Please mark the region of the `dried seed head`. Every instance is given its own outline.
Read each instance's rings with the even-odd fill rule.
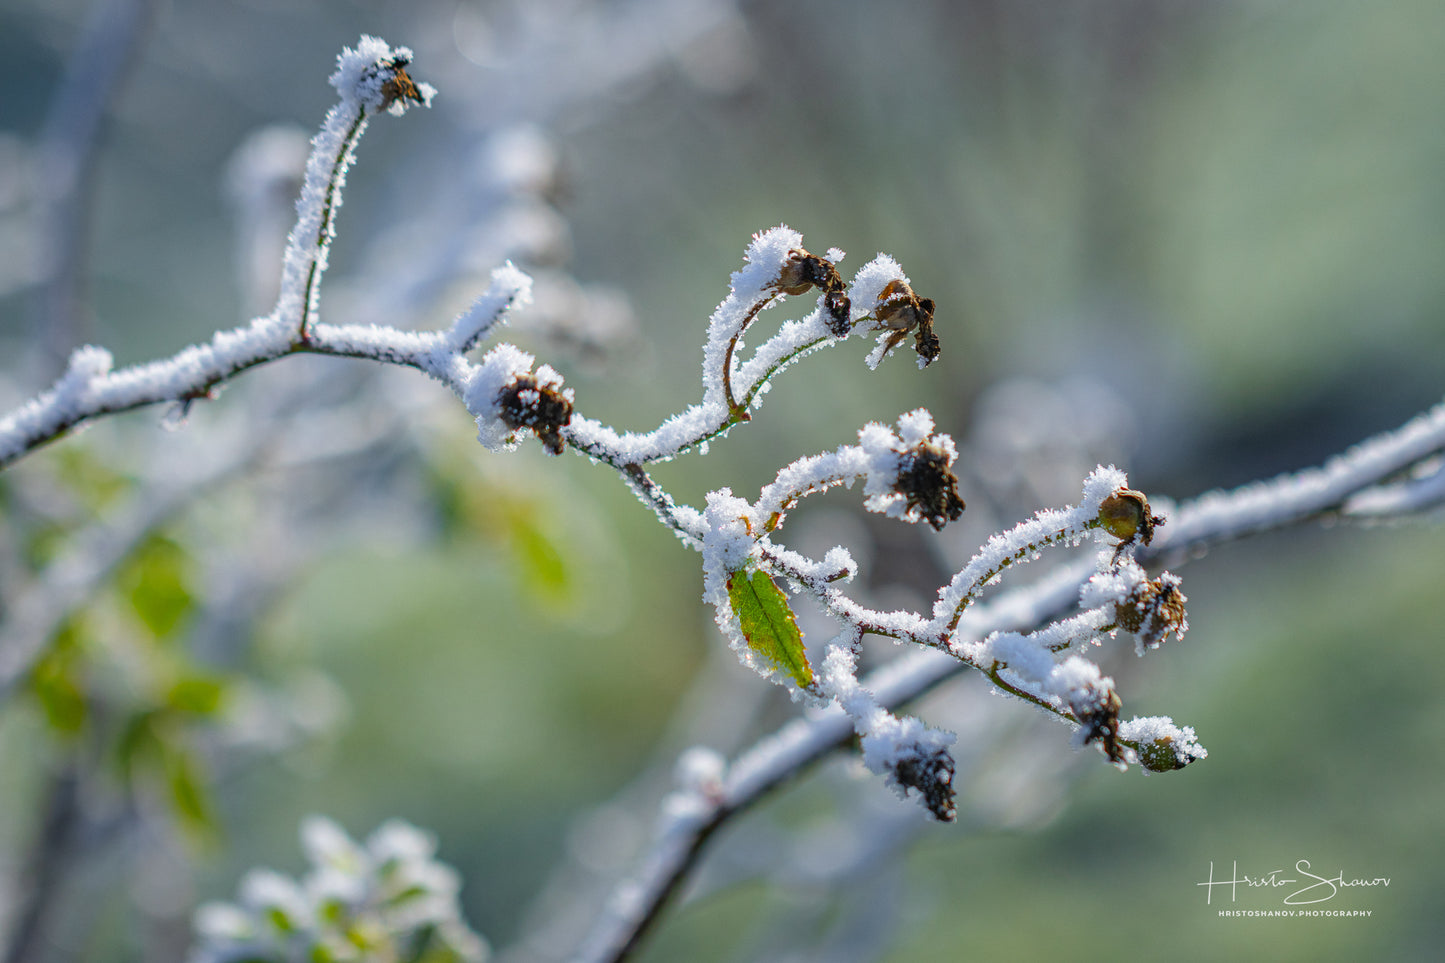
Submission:
[[[499,398],[499,418],[510,430],[531,429],[551,454],[560,455],[565,447],[560,431],[570,422],[573,410],[571,391],[560,389],[560,378],[553,383],[542,382],[534,374],[522,374],[504,388]]]
[[[1138,638],[1142,650],[1158,648],[1170,634],[1181,640],[1188,627],[1185,603],[1187,599],[1180,590],[1181,581],[1176,575],[1166,572],[1153,580],[1141,583],[1124,599],[1115,604],[1115,617],[1118,625]]]
[[[934,818],[942,822],[953,822],[956,817],[955,791],[952,786],[952,780],[955,773],[955,764],[951,755],[945,750],[937,750],[924,755],[905,756],[897,762],[893,769],[893,776],[899,786],[916,789],[922,794],[925,805]]]
[[[1083,737],[1084,746],[1097,741],[1109,761],[1118,764],[1125,763],[1124,749],[1119,742],[1119,714],[1122,708],[1122,702],[1116,692],[1109,688],[1101,700],[1085,705],[1072,706],[1075,715],[1084,728]]]
[[[1163,525],[1165,520],[1159,516],[1151,515],[1147,498],[1140,492],[1130,489],[1121,489],[1101,502],[1098,518],[1103,528],[1126,544],[1133,542],[1136,538],[1145,545],[1150,544],[1156,527]]]
[[[957,490],[957,478],[950,470],[950,454],[937,445],[924,442],[903,454],[894,490],[907,497],[906,513],[917,511],[936,530],[941,530],[947,522],[956,520],[966,507]]]
[[[833,262],[802,249],[793,249],[778,276],[777,287],[781,292],[790,295],[802,295],[814,286],[825,292],[840,292],[846,287]]]
[[[896,346],[910,331],[914,333],[916,350],[925,367],[940,355],[939,340],[933,330],[934,300],[927,298],[918,298],[907,283],[900,279],[894,279],[884,286],[874,312],[879,327],[892,331],[884,353]]]
[[[829,330],[835,337],[845,337],[850,329],[851,304],[845,293],[846,286],[833,262],[802,249],[794,249],[783,266],[776,284],[779,291],[789,295],[800,295],[815,287],[823,292]]]
[[[851,328],[851,321],[850,317],[851,305],[849,298],[841,291],[829,291],[824,296],[824,306],[827,313],[827,325],[830,333],[839,338],[846,337]]]
[[[392,72],[381,86],[382,101],[379,110],[389,110],[397,101],[425,104],[427,99],[405,70],[406,65],[410,63],[410,58],[398,56],[388,65]]]

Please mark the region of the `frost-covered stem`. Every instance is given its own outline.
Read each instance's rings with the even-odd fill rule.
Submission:
[[[335,216],[340,204],[340,192],[344,183],[346,171],[354,154],[354,148],[366,126],[365,108],[358,105],[357,113],[347,130],[334,156],[324,190],[324,200],[320,214],[320,222],[312,246],[301,305],[301,315],[297,329],[297,340],[305,345],[310,339],[310,326],[319,307],[319,285],[327,265],[329,249],[335,234]]]
[[[947,624],[947,631],[954,631],[964,610],[978,598],[980,593],[1014,563],[1023,561],[1045,548],[1063,544],[1071,540],[1075,533],[1067,531],[1056,531],[1020,547],[1010,555],[1004,556],[991,566],[984,567],[982,571],[974,572],[965,569],[966,575],[961,581],[966,583],[967,587],[953,609]],[[1097,527],[1097,523],[1091,523],[1088,527]]]
[[[660,520],[677,534],[691,547],[700,548],[704,531],[697,522],[695,510],[690,514],[684,514],[669,493],[664,489],[638,464],[626,464],[619,467],[626,481],[641,500],[651,508]]]
[[[1392,489],[1375,487],[1445,451],[1445,404],[1437,404],[1393,431],[1381,433],[1326,461],[1322,466],[1247,485],[1229,492],[1213,492],[1179,507],[1153,544],[1139,553],[1141,561],[1184,551],[1194,551],[1212,544],[1296,524],[1333,513],[1368,518],[1410,513],[1438,503],[1438,497],[1387,504],[1372,503],[1367,496],[1393,494]]]
[[[823,335],[803,342],[772,361],[762,373],[746,387],[739,406],[745,410],[751,405],[758,395],[770,382],[774,376],[792,363],[821,345],[835,339],[829,335]]]
[[[0,420],[0,469],[87,421],[162,403],[206,398],[218,387],[245,371],[289,355],[303,353],[355,358],[414,368],[442,383],[460,397],[464,393],[467,375],[474,366],[451,349],[448,332],[409,332],[387,327],[314,325],[307,343],[276,337],[266,318],[246,326],[220,332],[204,345],[189,347],[166,359],[111,371],[109,354],[98,348],[83,349],[72,357],[71,369],[50,389]],[[499,317],[510,309],[516,297],[497,297],[493,306]],[[493,287],[505,290],[512,278],[494,277]]]
[[[740,404],[734,399],[732,388],[732,376],[733,358],[737,343],[750,324],[765,307],[772,302],[773,298],[769,297],[756,302],[746,314],[737,330],[728,340],[721,364],[721,377],[723,392],[723,399],[726,405],[728,416],[725,424],[729,426],[738,422],[750,420],[751,416],[748,411],[748,406],[751,396]]]

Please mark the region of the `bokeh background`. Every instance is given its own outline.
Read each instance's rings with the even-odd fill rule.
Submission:
[[[697,399],[701,335],[752,232],[787,222],[816,250],[845,249],[844,276],[883,250],[936,302],[943,357],[924,372],[900,354],[868,373],[859,341],[810,358],[781,379],[752,423],[657,477],[694,504],[712,487],[752,492],[789,459],[851,441],[860,425],[924,405],[962,445],[966,520],[940,536],[860,516],[849,492],[828,495],[792,522],[800,548],[845,543],[864,564],[861,595],[918,607],[989,532],[1043,506],[1068,502],[1095,461],[1117,461],[1137,488],[1177,499],[1312,464],[1439,401],[1445,366],[1444,6],[1429,2],[832,2],[188,2],[5,0],[0,41],[9,83],[0,113],[0,339],[6,407],[50,382],[76,343],[106,344],[122,363],[158,357],[265,310],[296,156],[332,100],[326,78],[339,48],[367,32],[416,50],[415,76],[441,89],[433,110],[375,122],[349,180],[323,315],[328,320],[438,326],[483,288],[488,268],[511,256],[544,278],[545,299],[507,335],[565,373],[584,412],[619,427],[648,428]],[[420,378],[298,359],[251,375],[169,434],[146,412],[54,447],[7,473],[7,539],[50,527],[60,542],[154,486],[249,443],[260,453],[190,499],[164,526],[183,623],[161,641],[224,681],[224,705],[187,724],[204,805],[112,766],[117,715],[139,699],[109,641],[124,636],[125,572],[72,622],[93,637],[68,682],[88,712],[56,717],[56,696],[26,691],[0,705],[0,869],[12,940],[30,893],[46,897],[30,960],[181,960],[195,903],[229,896],[247,867],[298,872],[297,821],[322,811],[361,835],[393,815],[431,829],[464,879],[467,918],[512,960],[549,958],[529,931],[572,932],[569,915],[630,864],[679,748],[695,740],[735,752],[794,713],[783,693],[734,670],[701,599],[697,563],[605,469],[536,450],[487,457],[463,409]],[[918,710],[960,731],[961,824],[934,826],[840,756],[716,837],[699,881],[641,954],[642,960],[1279,959],[1438,959],[1445,857],[1439,526],[1311,529],[1220,547],[1182,570],[1192,629],[1147,659],[1112,658],[1128,712],[1194,725],[1210,758],[1172,776],[1120,775],[972,677],[957,679]],[[1300,858],[1327,876],[1389,877],[1389,887],[1342,894],[1321,908],[1372,910],[1369,919],[1221,919],[1198,885],[1210,872],[1290,870]],[[92,155],[68,178],[64,98],[117,56]],[[82,826],[48,875],[30,859],[77,771]],[[257,735],[257,705],[284,706],[290,729]],[[58,268],[50,238],[69,216],[72,261]],[[1238,909],[1278,908],[1279,895],[1239,894]]]

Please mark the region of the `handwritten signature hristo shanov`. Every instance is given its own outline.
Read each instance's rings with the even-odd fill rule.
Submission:
[[[1347,878],[1342,870],[1332,877],[1320,876],[1310,871],[1311,863],[1306,859],[1300,859],[1293,865],[1299,877],[1283,878],[1283,870],[1275,869],[1257,877],[1239,873],[1237,859],[1233,864],[1233,870],[1229,879],[1215,879],[1214,864],[1211,860],[1208,880],[1195,884],[1206,888],[1206,905],[1211,904],[1214,887],[1229,887],[1231,902],[1237,900],[1238,887],[1272,890],[1302,882],[1307,884],[1289,893],[1283,900],[1284,905],[1306,905],[1328,901],[1338,894],[1340,890],[1360,887],[1371,888],[1390,885],[1392,879],[1384,877],[1364,878]]]

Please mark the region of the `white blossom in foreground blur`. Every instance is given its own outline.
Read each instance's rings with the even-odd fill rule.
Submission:
[[[312,869],[299,882],[266,869],[252,870],[240,883],[237,903],[212,902],[199,907],[193,919],[198,938],[189,963],[361,963],[478,963],[488,957],[488,946],[462,919],[457,897],[461,881],[454,870],[434,859],[436,840],[432,835],[398,820],[387,821],[362,845],[352,840],[335,822],[314,815],[302,822],[301,841]]]

